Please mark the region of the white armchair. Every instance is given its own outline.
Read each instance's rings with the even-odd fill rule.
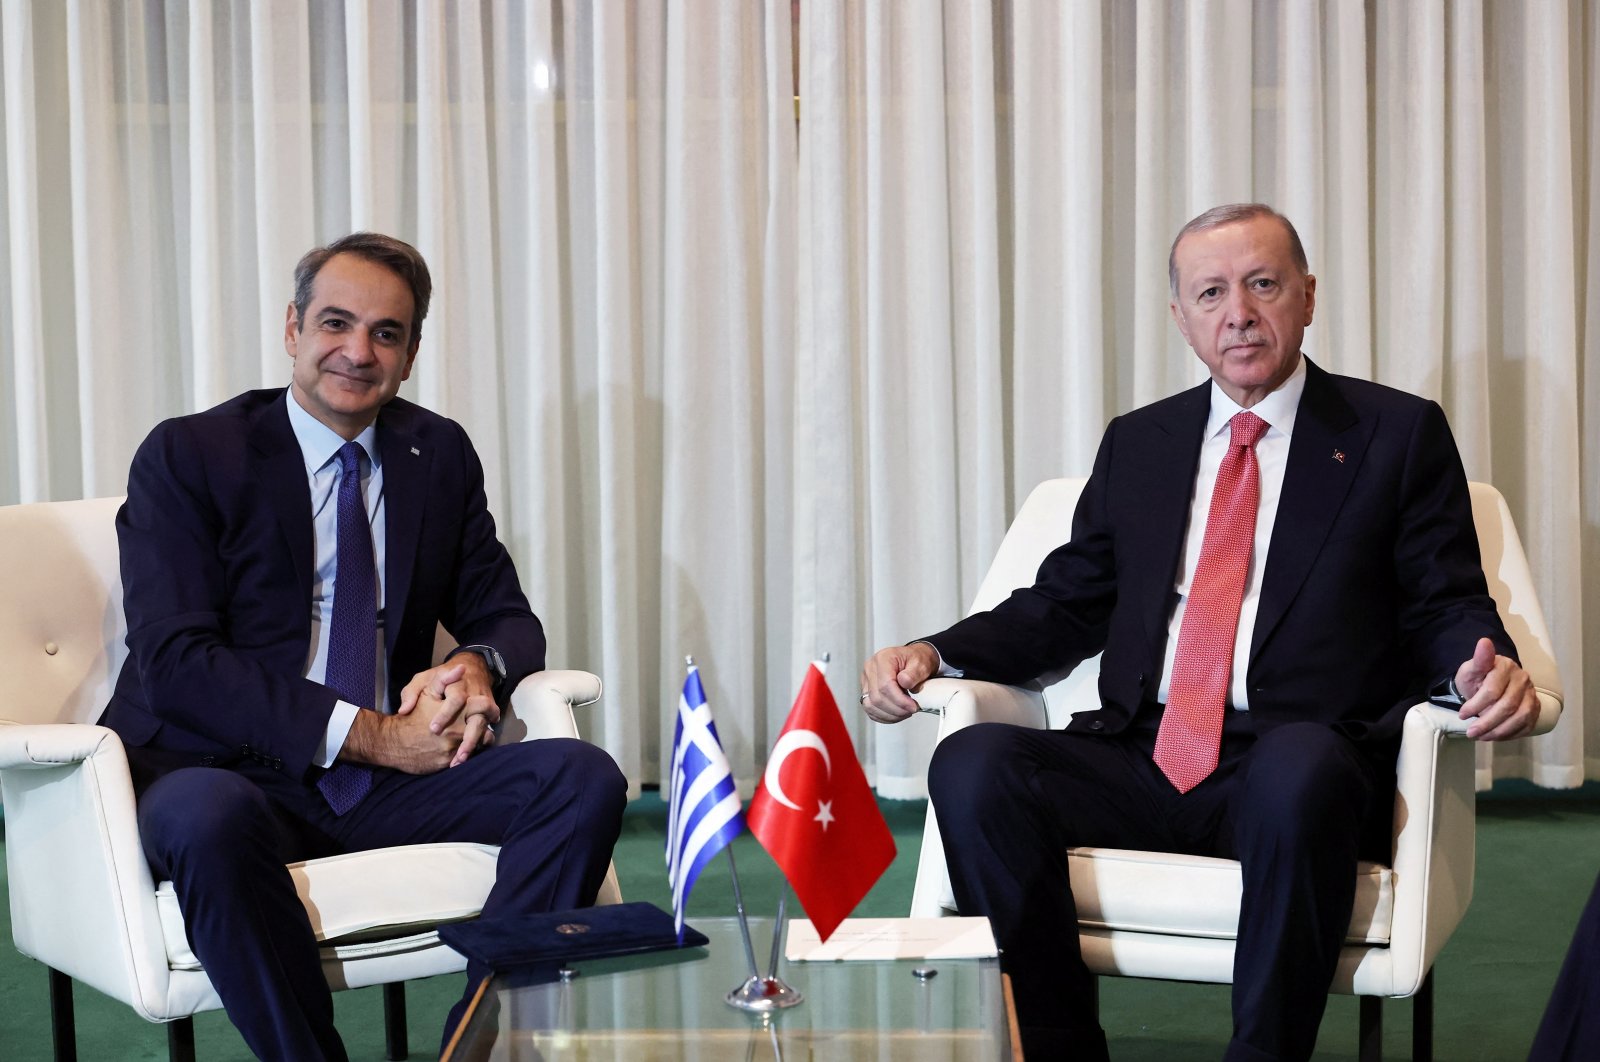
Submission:
[[[168,1023],[172,1058],[193,1058],[192,1014],[221,1007],[217,995],[190,949],[170,883],[154,881],[140,845],[127,757],[116,733],[92,724],[108,700],[127,649],[114,519],[121,498],[0,507],[0,668],[13,692],[0,714],[0,791],[3,795],[11,914],[16,948],[49,966],[56,1058],[74,1057],[70,983],[74,978],[132,1006],[146,1020]],[[311,860],[289,866],[321,942],[325,975],[335,990],[384,984],[389,1058],[405,1058],[404,980],[463,970],[466,960],[438,940],[436,925],[477,916],[494,881],[498,848],[461,842],[393,848]],[[516,689],[502,741],[578,735],[571,709],[599,699],[599,678],[578,671],[545,671],[529,677]],[[613,867],[596,902],[621,902]]]
[[[1333,991],[1360,996],[1360,1058],[1381,1058],[1381,997],[1415,997],[1413,1058],[1432,1058],[1431,970],[1434,960],[1464,915],[1474,887],[1474,747],[1456,713],[1424,703],[1412,708],[1405,721],[1398,770],[1391,864],[1361,864],[1352,921],[1333,984]],[[1087,966],[1096,974],[1221,983],[1230,983],[1241,886],[1239,865],[1231,860],[1128,850],[1079,848],[1069,851],[1070,880],[1080,919],[1080,944]],[[1541,705],[1538,733],[1556,725],[1562,706],[1559,676],[1521,543],[1502,495],[1488,484],[1472,483],[1470,496],[1489,589],[1538,689]],[[954,679],[931,679],[915,697],[922,710],[940,715],[938,739],[977,721],[1001,721],[1036,727],[1062,727],[1073,712],[1097,706],[1098,657],[1041,690]],[[991,609],[1018,586],[1030,585],[1043,556],[1066,539],[1083,479],[1042,482],[1031,494],[1005,537],[971,610]],[[916,918],[956,913],[937,822],[929,804],[911,913]]]

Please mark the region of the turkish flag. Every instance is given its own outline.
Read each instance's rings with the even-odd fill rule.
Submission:
[[[814,664],[809,667],[800,692],[773,749],[763,778],[746,815],[748,826],[782,870],[824,942],[890,865],[897,851],[892,836],[869,787],[840,712],[820,669]]]

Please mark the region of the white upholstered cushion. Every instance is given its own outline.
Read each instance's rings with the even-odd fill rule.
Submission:
[[[435,925],[476,917],[494,881],[499,848],[481,844],[441,843],[345,854],[290,864],[287,868],[309,913],[317,939],[342,958],[404,952],[436,943]],[[171,881],[163,881],[155,892],[169,962],[174,969],[197,970],[202,966],[191,950]]]
[[[1240,865],[1234,860],[1167,853],[1101,848],[1069,848],[1069,872],[1081,926],[1092,928],[1232,940],[1236,935],[1241,893]],[[1356,897],[1347,942],[1353,944],[1388,945],[1394,910],[1392,869],[1364,861],[1358,865]]]

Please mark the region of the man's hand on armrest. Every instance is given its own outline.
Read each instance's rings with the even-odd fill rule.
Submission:
[[[928,642],[915,642],[909,645],[889,647],[879,651],[865,663],[861,676],[862,704],[869,717],[876,721],[886,723],[898,722],[916,713],[917,705],[907,692],[915,689],[938,671],[940,654]]]
[[[1473,721],[1466,732],[1470,739],[1487,741],[1509,740],[1530,734],[1539,720],[1540,708],[1537,692],[1527,672],[1514,660],[1496,654],[1493,641],[1482,637],[1476,645],[1473,655],[1459,667],[1454,682],[1464,700],[1459,712],[1461,718]]]

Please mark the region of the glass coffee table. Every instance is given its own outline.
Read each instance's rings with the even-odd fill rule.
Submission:
[[[1020,1059],[1008,989],[996,958],[782,963],[778,974],[805,997],[800,1005],[762,1016],[727,1005],[724,996],[746,980],[748,966],[736,918],[694,919],[691,923],[711,940],[707,947],[569,963],[570,973],[552,982],[550,975],[496,974],[480,990],[445,1057],[448,1062],[591,1062],[662,1062],[740,1060],[872,1059],[876,1062],[980,1062]],[[772,919],[749,920],[757,955],[765,958],[770,947]]]

